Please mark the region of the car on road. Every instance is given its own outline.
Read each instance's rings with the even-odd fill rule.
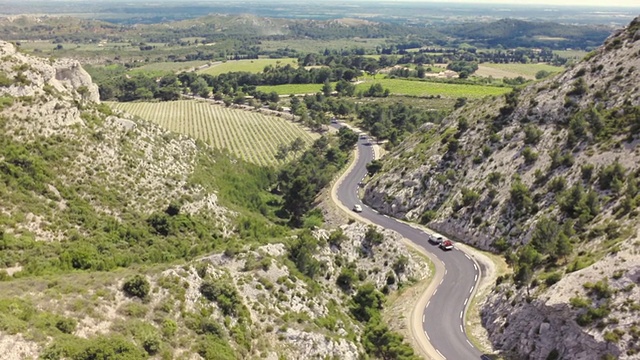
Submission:
[[[429,237],[429,241],[434,244],[436,245],[440,245],[443,241],[444,239],[442,236],[438,235],[430,235]]]
[[[365,134],[360,134],[360,139],[365,140],[367,139],[367,135]]]
[[[361,212],[362,212],[362,208],[359,204],[355,204],[353,207],[353,211],[358,213]]]
[[[439,246],[441,249],[446,251],[454,249],[453,248],[453,242],[450,240],[447,239],[443,241]]]

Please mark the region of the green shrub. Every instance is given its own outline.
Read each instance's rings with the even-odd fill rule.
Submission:
[[[556,193],[558,193],[565,189],[567,183],[565,178],[562,176],[558,176],[551,179],[551,180],[548,184],[549,191]]]
[[[611,189],[618,183],[623,183],[626,170],[617,160],[615,162],[601,169],[598,175],[598,181],[599,185],[602,190],[607,190]]]
[[[587,183],[591,181],[593,174],[594,168],[595,168],[593,164],[585,164],[581,166],[581,176],[583,180],[583,181],[587,182]]]
[[[465,188],[464,188],[460,191],[462,191],[462,200],[463,206],[471,206],[475,204],[479,198],[480,196],[478,193],[471,189]]]
[[[237,317],[245,320],[249,318],[248,312],[238,291],[231,279],[227,278],[221,278],[214,280],[208,280],[203,282],[200,287],[201,294],[208,300],[216,303],[223,313],[228,316],[237,316]]]
[[[586,308],[590,306],[591,305],[591,301],[589,299],[580,297],[573,297],[569,299],[569,301],[570,305],[575,308]]]
[[[123,290],[128,296],[142,298],[140,299],[145,299],[148,295],[150,291],[150,284],[147,279],[143,276],[138,274],[124,282],[123,286]]]
[[[341,248],[341,245],[343,241],[348,239],[346,235],[343,233],[342,229],[337,229],[330,234],[328,240],[329,245],[339,248]]]
[[[558,272],[553,272],[547,276],[545,280],[545,284],[548,286],[550,286],[556,283],[562,279],[562,273]]]
[[[620,340],[621,336],[615,331],[606,331],[603,335],[604,340],[611,343],[618,343]]]
[[[48,347],[40,355],[42,359],[49,360],[71,359],[76,360],[133,360],[147,358],[142,350],[120,336],[101,336],[94,338],[87,339],[71,338],[63,338],[57,339]]]
[[[313,257],[318,247],[318,242],[312,234],[308,230],[301,233],[290,243],[288,256],[291,261],[293,261],[299,271],[309,277],[314,278],[320,269],[320,262]]]
[[[427,210],[423,212],[420,218],[420,223],[423,224],[427,224],[433,220],[437,216],[437,212],[433,210]]]
[[[584,288],[589,290],[589,292],[597,297],[598,299],[609,298],[613,295],[614,291],[609,285],[607,278],[600,280],[595,283],[588,282],[582,285]]]
[[[524,157],[525,164],[530,165],[534,163],[538,158],[538,153],[528,146],[527,146],[523,149],[522,154],[523,158]]]
[[[152,335],[147,337],[142,341],[142,345],[145,351],[150,355],[154,355],[159,352],[161,345],[161,340],[157,337]]]
[[[162,322],[161,326],[161,330],[162,334],[165,338],[169,339],[173,337],[177,331],[177,324],[174,320],[170,319],[164,319]]]
[[[237,360],[233,350],[230,346],[228,342],[215,336],[208,335],[201,338],[198,342],[196,346],[198,354],[206,360]]]
[[[137,318],[141,318],[145,317],[148,311],[147,306],[138,302],[129,302],[120,306],[118,310],[121,314],[131,317]]]
[[[61,318],[55,323],[55,327],[62,332],[67,334],[71,334],[75,331],[77,324],[77,323],[74,319],[68,318]]]
[[[10,87],[12,84],[13,86],[13,80],[8,77],[4,71],[0,71],[0,87]]]
[[[351,267],[346,267],[342,268],[341,272],[337,278],[336,283],[342,290],[346,292],[350,291],[357,282],[359,280],[354,268],[350,266]]]
[[[502,178],[502,174],[499,172],[492,172],[488,175],[487,179],[487,183],[493,185],[499,185],[500,182]]]
[[[384,236],[382,233],[378,232],[374,226],[369,226],[365,234],[364,241],[367,246],[371,247],[379,245],[383,243],[384,241]]]
[[[542,130],[538,127],[534,125],[530,124],[526,125],[524,131],[525,134],[524,143],[528,145],[534,145],[538,143],[542,135]]]

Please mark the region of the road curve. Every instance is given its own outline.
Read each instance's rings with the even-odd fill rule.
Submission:
[[[483,359],[483,354],[470,343],[465,333],[464,322],[466,308],[472,296],[479,279],[480,271],[475,263],[463,252],[456,249],[445,252],[429,242],[427,236],[424,232],[395,219],[378,213],[362,203],[358,196],[359,184],[366,174],[366,164],[373,160],[374,156],[373,148],[367,139],[360,139],[357,145],[359,155],[351,171],[344,177],[337,190],[338,200],[345,206],[350,209],[356,204],[361,205],[363,210],[359,215],[374,223],[397,232],[417,245],[434,254],[437,259],[443,263],[445,270],[444,276],[423,311],[422,318],[422,327],[425,335],[436,351],[443,359],[458,360]]]

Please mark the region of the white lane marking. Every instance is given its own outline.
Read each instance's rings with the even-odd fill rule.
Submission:
[[[445,360],[446,360],[446,359],[439,350],[436,349],[436,352]]]
[[[459,318],[460,317],[461,320],[463,316],[463,311],[461,311],[460,314]]]
[[[474,277],[474,282],[477,281],[478,276],[476,273]]]
[[[474,269],[477,270],[477,266],[474,262],[473,266],[474,264]]]
[[[464,253],[466,254],[464,254],[467,259],[471,260],[471,259],[468,254]]]
[[[444,278],[442,278],[440,282],[440,286],[443,282]]]
[[[422,318],[422,322],[425,323],[425,315],[423,314]],[[425,332],[426,334],[426,331]]]
[[[462,327],[462,325],[459,325],[461,332],[465,333],[464,332],[464,331]]]
[[[475,347],[469,342],[471,341],[467,340],[466,341],[471,347]]]
[[[474,289],[474,286],[472,286],[470,290],[470,293],[472,293]]]
[[[437,287],[433,294],[434,295],[437,293],[438,289]]]
[[[430,302],[429,300],[425,307],[426,310],[427,308],[430,304]]]
[[[464,304],[464,306],[466,306],[468,301],[468,298],[466,298]]]
[[[444,261],[441,260],[442,265],[445,266],[445,265]]]
[[[424,332],[426,337],[429,342],[430,342],[430,338],[426,331],[426,329]]]
[[[447,270],[445,268],[445,272],[444,275],[447,275]]]

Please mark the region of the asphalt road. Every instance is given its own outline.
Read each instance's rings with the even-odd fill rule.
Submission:
[[[425,335],[437,351],[443,358],[453,360],[482,359],[482,352],[475,348],[467,339],[464,327],[464,312],[480,276],[480,270],[477,266],[466,254],[459,250],[444,251],[429,242],[427,234],[404,223],[378,213],[362,203],[358,196],[359,185],[366,173],[366,164],[374,158],[373,148],[366,139],[360,139],[357,146],[359,154],[357,162],[351,172],[345,177],[337,190],[338,200],[351,210],[355,204],[360,204],[363,210],[359,215],[385,228],[393,230],[432,253],[443,263],[446,270],[442,281],[436,290],[423,311],[422,324]]]

